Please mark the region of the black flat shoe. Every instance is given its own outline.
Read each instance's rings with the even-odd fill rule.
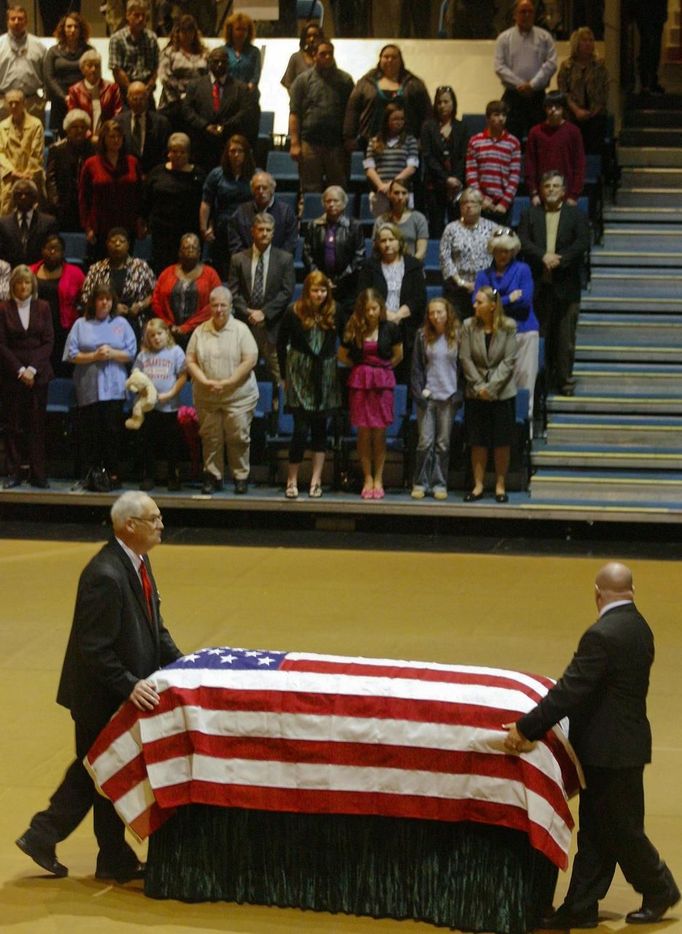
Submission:
[[[3,481],[2,486],[3,489],[9,489],[14,488],[20,486],[22,482],[20,478],[12,475],[10,475]]]
[[[596,911],[582,914],[574,914],[560,907],[559,909],[545,917],[541,918],[537,925],[537,929],[548,930],[590,929],[598,926],[598,915]]]
[[[500,504],[509,503],[509,498],[506,493],[499,493],[495,495],[495,501]]]
[[[248,493],[248,483],[247,479],[236,479],[234,482],[234,493],[237,495],[243,495]]]
[[[477,493],[469,492],[463,496],[463,502],[473,502],[478,501],[482,499],[484,495],[484,491],[479,492],[481,493]]]
[[[105,866],[98,867],[95,874],[96,879],[104,881],[114,881],[121,885],[131,881],[144,879],[146,871],[146,864],[139,862],[130,867],[122,869],[111,869]]]
[[[16,839],[16,845],[39,866],[46,871],[56,877],[66,877],[68,874],[68,868],[57,860],[54,847],[38,845],[31,841],[27,833]]]

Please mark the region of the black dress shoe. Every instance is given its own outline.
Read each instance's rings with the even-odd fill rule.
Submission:
[[[120,884],[124,884],[135,880],[144,879],[146,870],[146,864],[139,862],[132,866],[125,868],[114,869],[104,866],[98,866],[95,874],[95,878],[103,881],[114,881]]]
[[[509,503],[509,498],[506,493],[497,493],[495,496],[495,501],[500,504]]]
[[[670,908],[679,901],[679,896],[672,901],[667,898],[664,904],[650,905],[643,904],[639,910],[628,913],[625,919],[628,924],[648,924],[658,922],[663,918]]]
[[[2,485],[3,489],[9,489],[17,487],[21,485],[21,479],[16,476],[10,475],[4,480]]]
[[[57,877],[66,877],[68,874],[68,868],[57,860],[54,847],[38,845],[31,840],[27,833],[16,839],[16,845],[38,865],[48,872]]]
[[[463,502],[471,502],[478,501],[482,499],[484,495],[484,491],[477,493],[469,492],[463,496]]]
[[[210,495],[223,489],[223,481],[210,475],[205,475],[204,482],[200,492],[204,495]]]
[[[554,912],[547,916],[540,919],[536,929],[549,930],[590,929],[598,926],[598,914],[596,910],[579,914],[573,913],[562,906]]]
[[[248,483],[247,479],[235,479],[234,484],[234,493],[238,495],[245,495],[248,491]]]

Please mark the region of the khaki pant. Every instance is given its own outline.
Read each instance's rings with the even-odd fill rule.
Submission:
[[[216,480],[222,480],[224,471],[224,451],[226,447],[228,463],[235,480],[247,479],[249,475],[250,429],[254,409],[242,409],[234,410],[228,407],[204,409],[198,406],[197,411],[204,463],[204,471]]]
[[[302,140],[299,167],[300,186],[303,193],[310,192],[323,192],[327,186],[336,185],[346,190],[348,186],[348,157],[342,145],[333,147],[311,144]]]

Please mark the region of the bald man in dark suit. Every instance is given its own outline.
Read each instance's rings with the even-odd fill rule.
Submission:
[[[570,665],[540,703],[508,728],[505,746],[511,752],[525,752],[563,717],[570,717],[570,740],[582,764],[587,785],[580,793],[578,848],[574,861],[570,884],[563,904],[539,925],[546,929],[592,928],[598,926],[598,902],[606,895],[618,864],[628,882],[643,896],[642,907],[626,916],[628,924],[645,924],[659,921],[681,896],[672,874],[644,832],[643,766],[651,760],[651,731],[646,711],[650,670],[654,657],[654,639],[651,629],[634,604],[634,588],[630,568],[614,561],[601,568],[595,580],[595,598],[599,618],[583,635]]]
[[[154,710],[160,699],[149,676],[159,668],[182,656],[162,621],[160,599],[147,554],[161,539],[163,524],[157,504],[144,492],[126,492],[115,501],[111,511],[114,536],[89,562],[80,577],[72,627],[64,662],[56,701],[70,710],[75,725],[76,757],[45,811],[35,814],[27,831],[16,841],[18,846],[41,867],[55,876],[66,876],[69,870],[57,860],[55,845],[67,837],[93,807],[94,828],[99,848],[96,869],[96,878],[124,882],[143,877],[145,868],[124,838],[124,826],[110,801],[98,794],[82,760],[111,716],[124,701],[129,700],[141,711]]]

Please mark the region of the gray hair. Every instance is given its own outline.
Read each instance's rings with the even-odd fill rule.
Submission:
[[[275,220],[273,216],[267,212],[263,211],[255,214],[252,220],[252,227],[258,225],[266,225],[272,228],[275,228]]]
[[[180,239],[179,244],[185,241],[190,240],[201,250],[201,242],[200,238],[197,234],[192,232],[189,232],[182,235]]]
[[[473,199],[477,200],[480,205],[483,201],[483,196],[481,191],[479,189],[471,187],[466,187],[462,192],[460,198],[460,204],[464,201]]]
[[[493,256],[495,249],[501,249],[510,250],[515,257],[521,249],[521,242],[517,235],[509,228],[498,228],[492,235],[488,241],[487,248],[488,252]]]
[[[182,146],[188,153],[191,149],[191,139],[185,132],[174,132],[168,137],[167,146],[168,150],[172,146]]]
[[[32,284],[32,298],[37,298],[38,294],[38,285],[36,276],[30,268],[24,264],[18,264],[11,272],[9,280],[9,288],[10,296],[13,296],[15,283],[19,280],[29,280]]]
[[[83,110],[76,108],[67,113],[63,121],[63,128],[65,133],[73,123],[79,121],[84,121],[89,129],[92,124],[90,116]]]
[[[147,503],[151,498],[148,494],[142,491],[127,491],[119,496],[113,504],[110,511],[110,515],[113,527],[115,531],[121,530],[129,518],[140,518],[144,510]]]
[[[345,190],[341,186],[335,185],[331,185],[326,188],[322,194],[322,201],[324,204],[324,200],[327,195],[338,197],[341,201],[344,209],[348,206],[348,196]]]
[[[253,191],[255,180],[262,177],[267,179],[271,188],[272,188],[273,192],[276,190],[277,184],[276,179],[269,173],[261,170],[256,172],[252,177],[250,184]]]
[[[102,61],[101,55],[94,49],[89,49],[84,52],[80,57],[78,63],[81,70],[84,64],[89,61],[95,61],[101,65]]]
[[[209,295],[209,303],[215,298],[222,298],[226,300],[231,307],[232,305],[232,294],[229,288],[221,285],[214,288]]]

